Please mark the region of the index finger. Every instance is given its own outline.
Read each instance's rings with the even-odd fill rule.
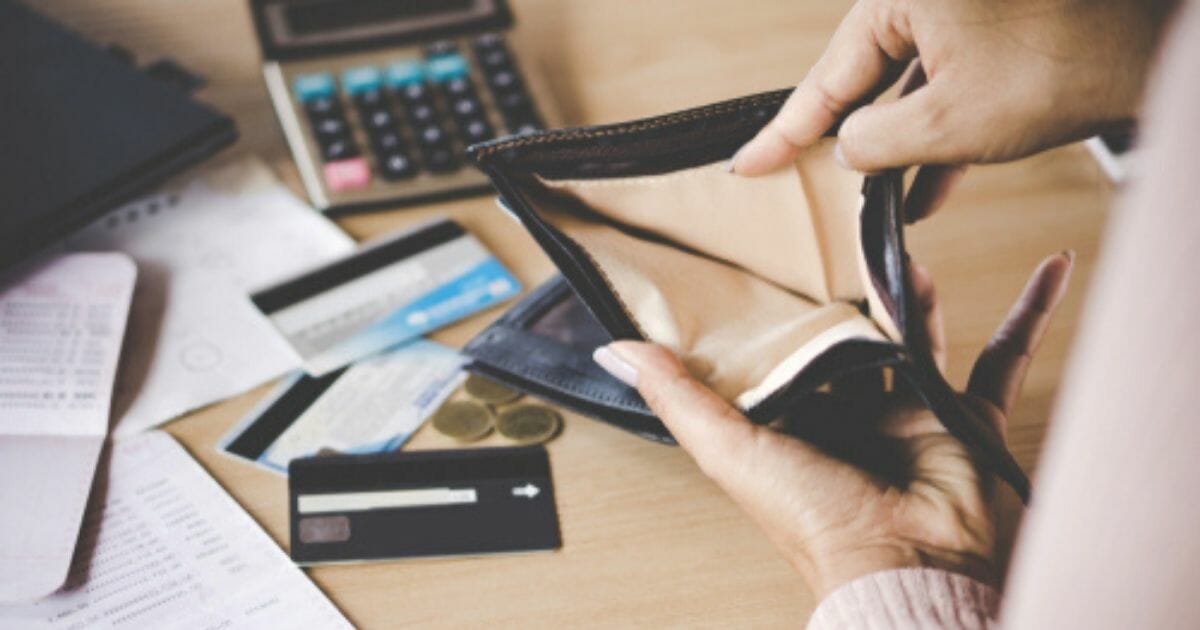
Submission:
[[[751,176],[772,172],[790,162],[800,150],[816,142],[839,120],[857,104],[867,101],[896,80],[904,70],[905,62],[915,57],[915,50],[910,39],[897,29],[888,9],[881,3],[861,2],[856,4],[842,21],[821,58],[789,97],[775,117],[734,156],[732,168],[736,174]],[[879,29],[888,32],[886,37],[879,34]]]

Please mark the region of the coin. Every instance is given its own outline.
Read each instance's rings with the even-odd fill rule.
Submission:
[[[439,432],[462,442],[469,442],[479,440],[492,430],[492,415],[487,408],[478,403],[466,401],[452,401],[445,404],[435,412],[432,422],[435,429]]]
[[[512,440],[526,444],[541,442],[553,437],[560,429],[562,425],[562,419],[559,413],[551,408],[540,405],[526,404],[510,408],[500,413],[496,423],[496,428],[500,434]]]
[[[499,384],[487,378],[472,374],[467,379],[464,385],[466,392],[475,398],[483,402],[494,405],[505,404],[516,400],[521,397],[521,393]]]

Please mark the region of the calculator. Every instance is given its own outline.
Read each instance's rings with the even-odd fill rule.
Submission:
[[[503,0],[250,0],[263,55],[265,81],[274,108],[312,204],[321,211],[350,211],[400,205],[492,190],[488,180],[465,157],[467,146],[501,136],[528,133],[560,123],[537,75],[521,65],[504,33],[513,27],[512,14]]]

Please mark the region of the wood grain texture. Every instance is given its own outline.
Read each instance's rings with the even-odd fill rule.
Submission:
[[[473,559],[442,559],[312,569],[310,575],[356,625],[373,628],[418,625],[473,627],[617,626],[770,627],[801,625],[816,602],[750,521],[678,449],[652,444],[587,419],[570,416],[562,435],[550,445],[565,547],[558,553]],[[590,124],[653,114],[796,83],[819,54],[849,3],[814,0],[789,2],[513,0],[518,27],[513,39],[543,72],[569,123]],[[1074,285],[1030,372],[1024,395],[1011,420],[1010,440],[1022,465],[1034,469],[1095,258],[1112,190],[1083,150],[1075,145],[1008,165],[973,168],[940,214],[909,231],[910,249],[937,280],[948,330],[951,382],[963,385],[974,358],[1042,256],[1068,247],[1078,252]],[[145,60],[168,55],[210,79],[201,97],[235,116],[243,134],[238,149],[263,155],[298,192],[295,172],[269,106],[259,71],[257,48],[245,0],[38,0],[34,5],[100,42],[119,42]],[[286,546],[286,489],[284,479],[217,454],[214,442],[266,392],[260,389],[171,422],[167,427],[280,544]],[[552,267],[529,238],[484,198],[354,216],[339,221],[357,239],[420,222],[437,213],[451,214],[476,234],[530,287],[551,273]],[[434,335],[438,341],[460,345],[499,313],[493,310]],[[440,438],[426,430],[414,439],[413,448],[438,447]],[[1003,515],[1008,531],[1018,519],[1012,508]]]

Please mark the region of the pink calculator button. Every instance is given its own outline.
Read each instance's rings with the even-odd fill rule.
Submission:
[[[361,157],[357,157],[330,162],[324,165],[324,175],[327,186],[332,192],[338,192],[360,188],[370,182],[370,171],[367,161]]]

